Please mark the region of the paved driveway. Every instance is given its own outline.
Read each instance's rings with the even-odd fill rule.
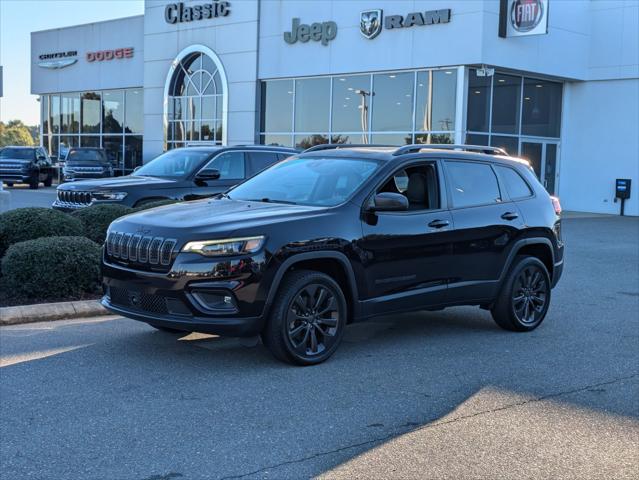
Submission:
[[[43,207],[47,208],[51,206],[56,196],[56,186],[48,187],[41,186],[36,190],[30,190],[27,185],[16,185],[13,187],[7,187],[5,183],[4,190],[9,193],[10,200],[10,204],[0,206],[0,212],[18,208],[29,207]]]
[[[568,248],[565,276],[556,290],[546,323],[532,334],[517,334],[498,330],[486,312],[470,307],[384,318],[350,327],[344,343],[331,361],[317,367],[295,368],[274,361],[262,346],[248,347],[235,340],[193,334],[182,338],[158,332],[143,324],[117,317],[10,327],[1,329],[0,408],[0,470],[4,479],[123,479],[304,478],[316,476],[327,478],[639,478],[639,219],[601,218],[566,219],[564,227]]]

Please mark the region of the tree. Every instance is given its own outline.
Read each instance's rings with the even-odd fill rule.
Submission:
[[[36,144],[31,134],[30,129],[19,120],[13,120],[5,124],[0,121],[0,147],[13,145],[20,146],[32,146]]]

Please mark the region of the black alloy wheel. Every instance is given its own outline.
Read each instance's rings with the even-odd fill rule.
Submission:
[[[287,273],[283,280],[270,312],[268,322],[262,333],[262,340],[276,358],[286,362],[301,365],[312,365],[320,363],[329,358],[337,348],[342,338],[347,320],[346,300],[340,286],[329,276],[320,272],[300,270]]]
[[[537,257],[519,256],[515,259],[508,275],[504,282],[500,293],[491,311],[494,320],[502,328],[513,331],[531,331],[540,325],[546,316],[549,307],[551,295],[551,282],[546,266]]]

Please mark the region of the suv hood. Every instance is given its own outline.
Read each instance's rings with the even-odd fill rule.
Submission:
[[[126,189],[128,187],[144,186],[169,185],[176,182],[172,179],[131,175],[127,176],[105,179],[84,180],[63,184],[58,187],[59,190],[82,191],[98,191],[102,190],[117,191],[117,189]]]
[[[223,199],[207,199],[180,203],[156,208],[125,216],[113,222],[110,228],[117,231],[133,233],[144,229],[146,235],[158,235],[182,239],[187,232],[190,240],[207,237],[218,238],[230,235],[240,229],[245,230],[270,225],[281,222],[287,222],[310,215],[316,215],[326,208],[308,206]]]
[[[34,160],[17,159],[7,158],[0,158],[0,166],[27,166],[34,162]]]

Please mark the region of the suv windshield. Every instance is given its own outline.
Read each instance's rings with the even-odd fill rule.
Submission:
[[[373,173],[379,166],[379,162],[368,160],[340,158],[301,158],[293,157],[277,164],[253,177],[239,185],[230,192],[229,198],[241,200],[264,201],[278,203],[289,203],[316,206],[335,206],[347,200]]]
[[[211,151],[206,151],[186,149],[171,150],[157,157],[137,170],[134,174],[143,176],[166,177],[184,177],[191,173],[197,168],[211,155]]]
[[[100,162],[106,162],[106,156],[104,151],[96,149],[82,150],[77,150],[71,149],[67,155],[66,160],[69,161],[77,161]]]
[[[30,148],[11,148],[7,147],[0,150],[0,158],[6,158],[22,160],[33,160],[35,150]]]

